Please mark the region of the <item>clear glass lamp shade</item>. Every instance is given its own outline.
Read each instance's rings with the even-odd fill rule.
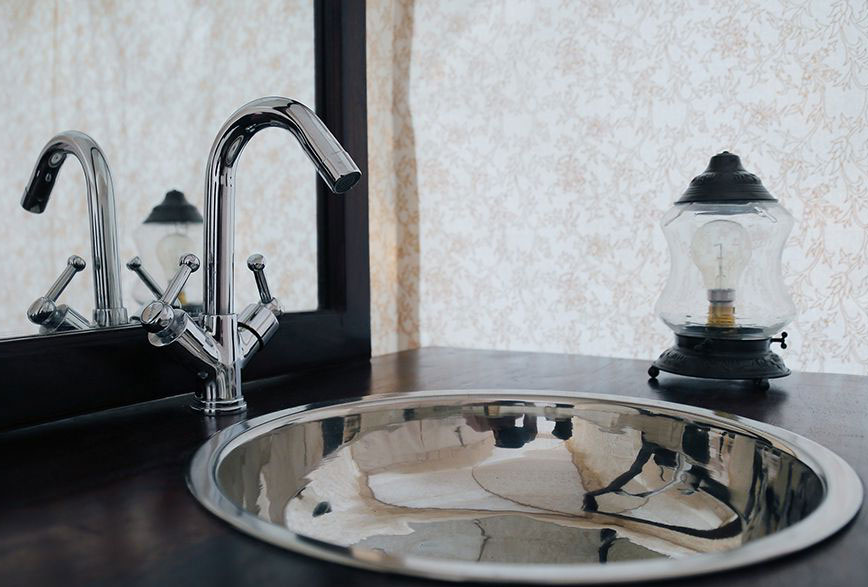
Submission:
[[[676,334],[738,339],[764,339],[774,336],[795,317],[795,306],[783,281],[781,260],[784,244],[794,224],[793,217],[776,201],[692,202],[676,204],[663,216],[662,227],[669,247],[670,271],[667,282],[655,306],[656,313]]]

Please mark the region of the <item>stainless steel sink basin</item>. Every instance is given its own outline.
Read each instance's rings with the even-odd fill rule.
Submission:
[[[760,422],[665,402],[564,392],[464,390],[410,393],[285,410],[235,425],[215,435],[195,454],[188,481],[193,494],[211,511],[244,532],[287,549],[334,562],[377,570],[451,580],[547,583],[623,582],[700,574],[747,565],[803,549],[835,533],[859,511],[863,490],[855,471],[834,453],[803,437]]]

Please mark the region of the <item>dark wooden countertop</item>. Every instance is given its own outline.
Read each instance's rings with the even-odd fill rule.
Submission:
[[[191,454],[215,430],[212,423],[185,409],[186,398],[177,397],[0,434],[2,477],[0,484],[0,586],[24,585],[231,585],[235,586],[283,584],[311,587],[331,585],[402,586],[435,584],[429,581],[370,573],[321,562],[266,545],[235,531],[202,509],[186,489],[184,477]],[[800,373],[772,383],[770,391],[758,393],[738,384],[695,381],[662,375],[657,388],[647,382],[647,362],[581,356],[431,348],[375,358],[371,362],[341,365],[253,384],[247,390],[250,417],[303,403],[363,395],[432,389],[516,388],[570,390],[654,398],[734,413],[780,426],[822,443],[845,458],[865,480],[868,476],[868,448],[864,436],[868,423],[868,377]],[[708,586],[859,585],[868,574],[868,518],[863,510],[854,522],[837,535],[804,553],[746,569],[689,580]]]

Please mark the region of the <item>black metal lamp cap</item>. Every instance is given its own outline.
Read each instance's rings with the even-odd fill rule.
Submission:
[[[757,176],[745,170],[738,156],[726,151],[712,157],[705,171],[693,179],[685,192],[676,204],[696,202],[713,203],[718,202],[777,201],[768,191]]]
[[[167,192],[164,199],[160,204],[153,208],[149,215],[143,223],[151,223],[175,224],[178,223],[203,223],[203,217],[193,204],[189,203],[182,192],[175,190]]]

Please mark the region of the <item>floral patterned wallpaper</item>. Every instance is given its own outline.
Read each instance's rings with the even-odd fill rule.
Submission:
[[[0,336],[37,332],[24,315],[29,304],[48,289],[73,252],[91,262],[85,184],[78,162],[69,158],[62,168],[49,207],[42,216],[26,213],[18,203],[42,146],[57,132],[75,128],[91,135],[104,149],[113,174],[123,261],[138,253],[132,234],[168,190],[178,188],[202,210],[206,159],[217,131],[233,111],[248,101],[265,95],[285,95],[314,106],[313,6],[311,0],[259,0],[254,4],[224,0],[144,0],[135,2],[39,0],[0,0],[0,36],[3,65],[0,69],[0,114],[8,144],[0,161],[0,228],[4,253],[0,268]],[[259,134],[246,148],[237,173],[236,285],[238,307],[257,299],[255,284],[243,260],[257,251],[267,256],[269,284],[288,309],[309,309],[317,305],[317,256],[315,172],[296,142],[283,131],[271,129]],[[89,317],[93,306],[90,266],[66,290],[61,299]],[[125,302],[131,313],[141,307],[131,297],[138,278],[122,267]],[[159,274],[153,259],[145,259],[152,273]]]
[[[735,152],[795,216],[797,223],[784,253],[784,272],[799,311],[784,358],[795,369],[868,374],[868,5],[862,0],[666,1],[368,0],[368,82],[371,188],[371,246],[374,349],[377,354],[426,344],[652,358],[670,344],[671,334],[652,313],[668,269],[667,250],[658,224],[661,216],[713,154],[725,149]]]

